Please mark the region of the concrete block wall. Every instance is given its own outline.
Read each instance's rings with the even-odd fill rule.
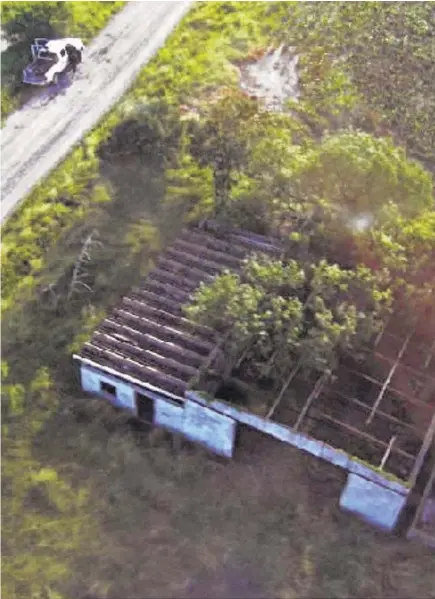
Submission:
[[[157,397],[154,401],[155,414],[154,415],[154,424],[163,428],[165,428],[171,431],[181,432],[183,428],[184,406],[182,405],[178,405],[174,402]]]
[[[402,482],[385,477],[382,472],[376,471],[344,452],[336,449],[323,442],[309,437],[286,426],[266,419],[225,403],[218,400],[207,401],[202,395],[195,392],[189,391],[186,396],[255,429],[265,433],[283,442],[298,448],[324,460],[348,472],[347,482],[340,497],[340,504],[341,508],[358,515],[363,519],[378,527],[388,530],[393,530],[406,503],[410,489]]]
[[[136,415],[137,411],[135,397],[135,391],[131,385],[104,373],[86,367],[82,365],[80,369],[82,389],[86,392],[99,396],[111,402],[114,406],[125,409]],[[106,383],[115,387],[117,395],[113,396],[102,389],[102,383]]]
[[[204,446],[219,455],[229,458],[233,456],[236,428],[237,424],[235,420],[199,404],[193,400],[182,398],[177,402],[150,390],[139,387],[103,372],[81,364],[81,384],[84,391],[98,396],[109,401],[115,406],[126,409],[137,416],[136,396],[137,392],[144,394],[154,401],[154,417],[153,424],[174,432],[182,434],[187,438]],[[107,383],[116,389],[116,396],[109,394],[102,389],[102,383]]]
[[[387,479],[381,472],[376,471],[345,453],[317,440],[295,431],[289,427],[263,418],[218,400],[209,401],[200,394],[190,391],[186,392],[186,397],[175,401],[149,390],[139,387],[103,372],[88,367],[81,364],[81,380],[83,390],[111,401],[114,405],[128,410],[137,416],[136,399],[136,392],[144,393],[154,401],[154,424],[183,435],[187,438],[206,447],[215,453],[229,458],[233,456],[237,423],[242,423],[329,462],[349,473],[347,482],[340,498],[340,506],[347,511],[353,512],[374,525],[387,530],[393,530],[406,503],[409,489],[399,481]],[[102,390],[101,383],[107,383],[116,387],[116,398]]]
[[[236,428],[237,424],[235,420],[205,407],[191,400],[186,400],[184,411],[183,434],[191,440],[200,443],[208,448],[215,453],[229,458],[233,456]]]
[[[407,493],[400,493],[384,486],[353,473],[348,474],[347,483],[340,497],[340,507],[359,516],[371,524],[380,528],[390,531],[394,529],[396,525],[402,510],[405,506],[407,499]]]

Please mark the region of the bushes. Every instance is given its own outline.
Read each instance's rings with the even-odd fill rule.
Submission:
[[[19,2],[4,1],[1,6],[2,28],[7,39],[12,42],[30,44],[37,37],[49,37],[76,36],[81,37],[86,44],[105,26],[110,18],[124,6],[125,2],[118,1],[100,2]]]
[[[151,159],[155,161],[166,161],[177,152],[181,133],[181,124],[178,110],[161,100],[155,100],[136,106],[134,111],[124,111],[124,119],[112,131],[109,138],[98,148],[98,155],[107,161],[123,159],[133,156],[140,156],[145,159]]]
[[[56,410],[58,402],[50,375],[46,368],[40,368],[27,386],[8,381],[8,366],[2,361],[2,439],[3,443],[2,460],[2,507],[7,517],[3,520],[2,567],[2,594],[12,599],[19,599],[23,597],[63,597],[57,593],[61,582],[70,575],[70,565],[72,553],[85,545],[93,542],[89,532],[94,526],[90,517],[82,513],[89,493],[83,488],[74,488],[53,468],[34,457],[35,438]]]

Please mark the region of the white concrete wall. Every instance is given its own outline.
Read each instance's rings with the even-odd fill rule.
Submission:
[[[178,405],[174,402],[160,398],[155,398],[155,415],[154,424],[172,431],[182,432],[183,428],[184,406]]]
[[[148,390],[139,388],[101,371],[89,367],[81,364],[81,384],[84,391],[101,397],[109,401],[115,406],[126,409],[137,415],[136,402],[136,391],[144,393],[154,401],[154,420],[153,424],[182,434],[189,439],[205,446],[215,453],[230,458],[233,454],[236,428],[236,421],[230,418],[193,401],[183,399],[183,404],[179,404],[174,400],[169,399]],[[101,382],[109,383],[116,388],[116,399],[101,390]]]
[[[141,389],[154,400],[155,413],[154,424],[182,434],[191,440],[205,446],[215,453],[229,458],[233,456],[237,422],[246,424],[273,437],[323,459],[349,472],[347,483],[340,498],[340,507],[359,515],[372,524],[388,530],[393,529],[406,502],[409,489],[398,481],[391,480],[345,453],[283,425],[260,417],[238,408],[217,400],[208,401],[200,394],[188,391],[183,404]],[[127,409],[136,415],[135,395],[136,389],[134,385],[88,367],[81,364],[81,376],[82,386],[85,391],[107,399],[119,407]],[[102,380],[116,387],[116,400],[101,391]]]
[[[407,494],[400,494],[394,491],[351,472],[348,477],[347,483],[340,497],[340,507],[345,510],[356,514],[371,524],[389,531],[393,530],[395,527],[401,512],[405,505],[407,500]]]
[[[387,478],[381,473],[360,462],[345,452],[334,448],[323,442],[312,438],[289,427],[267,419],[226,403],[219,400],[208,401],[196,392],[188,391],[185,396],[235,420],[267,434],[277,439],[323,459],[338,467],[372,481],[377,484],[392,490],[400,494],[407,494],[407,488],[398,481]]]
[[[132,386],[104,373],[96,371],[81,364],[80,373],[81,371],[81,383],[82,389],[86,392],[97,395],[108,400],[114,405],[121,408],[126,409],[135,414],[137,414],[135,398],[135,391]],[[116,387],[116,399],[110,395],[105,393],[101,390],[101,382],[105,382]]]
[[[203,406],[191,400],[187,400],[184,409],[183,434],[191,440],[202,444],[217,454],[230,458],[233,454],[236,429],[236,424],[235,420]]]

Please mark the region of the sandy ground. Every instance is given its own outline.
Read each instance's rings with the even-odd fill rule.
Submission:
[[[268,51],[256,61],[247,61],[239,65],[240,77],[240,86],[243,91],[262,100],[267,110],[280,112],[286,110],[286,101],[290,99],[297,100],[299,96],[297,67],[298,63],[298,57],[295,53],[295,48],[280,47]]]
[[[66,75],[56,88],[36,89],[24,107],[9,117],[2,131],[1,144],[1,223],[9,216],[37,183],[46,176],[68,153],[73,145],[80,141],[84,134],[92,128],[129,87],[142,67],[164,43],[169,34],[188,10],[191,2],[138,1],[129,3],[126,8],[113,18],[108,25],[86,50],[83,59],[71,85],[71,75]]]

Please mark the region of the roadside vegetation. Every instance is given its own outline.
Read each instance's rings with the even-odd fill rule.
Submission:
[[[54,38],[59,37],[81,37],[85,44],[90,42],[100,30],[104,28],[111,17],[124,6],[125,2],[81,2],[20,2],[6,1],[1,3],[1,25],[3,34],[9,45],[2,55],[1,75],[2,79],[1,102],[1,115],[2,121],[14,110],[19,107],[24,98],[22,81],[22,71],[31,58],[30,47],[36,37]]]
[[[117,106],[28,198],[2,229],[3,474],[8,537],[3,549],[4,596],[44,598],[132,596],[188,596],[188,580],[209,580],[212,571],[223,580],[231,564],[241,564],[261,587],[261,596],[294,597],[431,596],[435,584],[430,551],[378,533],[337,510],[338,473],[294,451],[247,436],[238,460],[225,466],[205,458],[201,451],[185,446],[177,453],[164,433],[137,431],[103,405],[81,397],[69,355],[88,337],[110,306],[151,268],[158,253],[186,224],[209,215],[221,222],[280,237],[287,247],[285,259],[273,261],[260,255],[247,262],[243,282],[226,273],[211,287],[201,287],[188,310],[193,318],[213,319],[215,326],[233,327],[239,349],[248,345],[260,377],[266,361],[282,378],[287,361],[331,369],[342,347],[357,352],[387,313],[399,304],[410,306],[409,319],[433,303],[435,244],[433,183],[434,79],[419,72],[433,69],[433,19],[430,3],[223,3],[197,4]],[[289,113],[269,113],[239,90],[237,65],[285,42],[299,54],[300,100],[289,102]],[[51,19],[66,19],[63,6],[98,3],[43,3],[53,5]],[[424,98],[415,111],[417,88]],[[362,217],[368,220],[362,229],[354,224]],[[223,303],[232,307],[225,312],[215,309]],[[252,344],[261,329],[263,343]]]

